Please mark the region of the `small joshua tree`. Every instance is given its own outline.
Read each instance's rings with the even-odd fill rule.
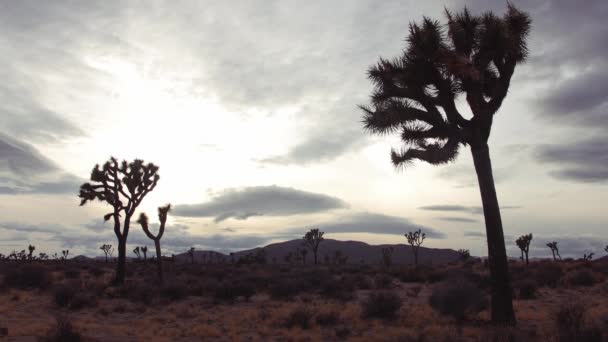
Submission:
[[[69,253],[69,250],[62,250],[62,260],[67,261]]]
[[[457,252],[459,255],[461,261],[465,261],[465,262],[469,260],[470,258],[470,253],[468,249],[459,249]]]
[[[39,260],[45,261],[43,260],[48,260],[48,255],[45,253],[41,252],[40,254],[39,252]]]
[[[114,209],[103,217],[105,222],[113,218],[114,226],[114,232],[118,241],[118,259],[115,283],[123,284],[125,279],[127,238],[129,233],[131,219],[146,195],[155,188],[159,179],[158,167],[151,163],[145,164],[143,160],[136,159],[132,162],[123,161],[120,163],[112,157],[102,166],[96,165],[92,170],[90,178],[91,182],[81,185],[79,195],[81,199],[81,206],[96,199],[109,204]]]
[[[584,254],[582,260],[585,261],[591,261],[594,255],[594,253],[592,252],[588,254]]]
[[[556,254],[560,261],[561,259],[561,257],[559,253],[558,244],[558,243],[554,241],[546,244],[546,246],[550,248],[553,256],[553,260],[556,261]]]
[[[189,252],[187,252],[189,256],[191,259],[191,263],[194,264],[194,257],[195,247],[191,247],[188,251]]]
[[[108,244],[104,244],[99,248],[104,252],[105,256],[105,261],[108,262],[108,257],[113,249],[112,250],[112,245]]]
[[[141,225],[143,230],[147,237],[154,241],[156,253],[157,270],[159,279],[162,284],[163,280],[162,261],[160,242],[165,230],[165,226],[167,218],[168,213],[172,205],[168,204],[165,206],[158,208],[158,216],[160,223],[159,229],[156,235],[152,234],[149,228],[147,215],[145,213],[141,213],[139,218],[137,222]],[[147,246],[145,250],[147,251]]]
[[[526,234],[528,235],[523,235],[519,237],[516,241],[517,246],[520,248],[521,252],[521,259],[523,263],[524,261],[524,254],[525,256],[525,262],[527,266],[529,263],[528,255],[529,253],[529,247],[533,237],[532,234]]]
[[[140,249],[144,257],[144,263],[147,259],[147,246],[143,246],[141,247],[140,248]]]
[[[608,254],[608,244],[605,248],[605,250]]]
[[[314,260],[314,265],[317,265],[317,254],[319,245],[324,239],[323,237],[324,233],[315,228],[316,229],[312,229],[303,236],[304,244],[309,249],[313,252]]]
[[[408,242],[412,247],[413,252],[414,256],[414,262],[415,266],[418,266],[418,256],[420,246],[422,245],[425,238],[426,238],[426,234],[422,233],[421,229],[416,230],[418,231],[410,232],[404,235],[406,238]]]
[[[392,256],[394,251],[394,247],[385,247],[381,248],[383,266],[388,270],[392,264]]]
[[[28,255],[28,259],[31,260],[32,260],[33,253],[35,249],[35,246],[31,245],[29,245],[28,248],[29,253]]]
[[[136,254],[138,261],[141,257],[140,247],[138,246],[133,249],[133,253]]]

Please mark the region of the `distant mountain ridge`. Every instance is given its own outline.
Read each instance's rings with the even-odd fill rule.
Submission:
[[[392,263],[397,264],[414,264],[414,259],[412,247],[404,244],[392,244],[372,245],[358,241],[346,241],[326,239],[320,243],[318,253],[318,263],[324,263],[326,254],[332,261],[336,251],[340,252],[342,256],[347,257],[347,264],[381,264],[382,248],[393,247]],[[232,258],[236,260],[249,254],[255,255],[260,249],[265,251],[267,262],[283,264],[287,263],[285,257],[290,253],[295,254],[298,248],[303,249],[302,239],[294,239],[251,249],[234,252],[232,256],[214,251],[205,251],[195,250],[194,259],[196,263],[209,262],[210,254],[212,262],[222,258],[228,261]],[[451,249],[443,249],[420,247],[419,254],[419,263],[429,265],[443,264],[458,260],[460,256],[457,252]],[[190,262],[191,256],[186,252],[174,255],[177,262]],[[309,251],[305,260],[309,264],[313,263],[314,257],[313,253]]]

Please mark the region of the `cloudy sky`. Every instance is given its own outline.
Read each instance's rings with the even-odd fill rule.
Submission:
[[[442,19],[443,8],[459,9],[466,4],[475,14],[489,9],[503,14],[507,3],[498,0],[450,1],[189,1],[1,1],[0,9],[0,252],[5,253],[33,244],[48,254],[67,247],[75,254],[101,255],[98,245],[116,242],[111,227],[101,219],[108,208],[99,203],[78,207],[77,189],[88,177],[93,166],[113,156],[129,160],[140,158],[160,165],[160,183],[139,208],[155,219],[155,207],[170,202],[175,206],[163,243],[169,251],[182,251],[190,246],[223,251],[252,247],[301,236],[306,229],[320,227],[328,238],[361,240],[370,243],[405,243],[404,233],[419,226],[428,233],[427,247],[469,248],[475,255],[486,255],[483,218],[480,212],[480,198],[470,155],[464,152],[454,164],[436,167],[419,163],[399,172],[390,163],[389,148],[400,145],[396,137],[371,136],[363,132],[358,104],[366,103],[372,88],[364,73],[380,56],[394,58],[403,48],[408,23],[426,15]],[[563,255],[579,256],[592,250],[599,256],[608,241],[608,134],[608,33],[606,1],[522,0],[514,2],[533,16],[529,62],[516,70],[509,94],[495,120],[490,144],[509,253],[515,256],[514,237],[533,232],[532,255],[550,256],[546,241],[559,240]],[[136,226],[128,243],[150,244]]]

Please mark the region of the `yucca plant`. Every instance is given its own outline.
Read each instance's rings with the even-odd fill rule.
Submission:
[[[158,216],[160,223],[158,231],[155,236],[150,230],[149,227],[149,221],[147,216],[145,213],[141,213],[139,218],[137,221],[141,226],[143,230],[147,237],[154,241],[156,254],[157,270],[158,276],[161,283],[163,282],[162,259],[161,249],[160,245],[160,241],[163,236],[165,230],[165,226],[167,219],[168,214],[171,209],[171,204],[166,205],[158,208]],[[145,247],[145,251],[147,252],[147,247]]]
[[[529,264],[529,260],[528,256],[529,252],[529,247],[532,240],[533,236],[532,234],[528,234],[520,236],[516,241],[515,240],[517,246],[520,248],[521,252],[521,258],[522,262],[526,261],[525,262],[527,266]],[[525,260],[524,258],[525,255]]]
[[[368,70],[368,76],[375,86],[370,105],[361,107],[364,112],[363,122],[366,130],[377,135],[399,132],[404,145],[401,149],[391,151],[392,163],[399,168],[417,160],[435,165],[444,164],[455,160],[461,147],[470,146],[478,179],[486,225],[491,277],[491,320],[496,323],[514,324],[515,320],[502,223],[493,177],[488,144],[494,116],[505,99],[515,67],[526,60],[528,54],[527,39],[531,26],[530,16],[509,3],[507,11],[502,18],[490,12],[474,16],[466,8],[456,14],[446,10],[447,25],[443,25],[438,21],[425,17],[420,24],[410,23],[406,49],[401,56],[392,60],[382,59]],[[466,119],[457,108],[456,99],[463,94],[473,115]]]

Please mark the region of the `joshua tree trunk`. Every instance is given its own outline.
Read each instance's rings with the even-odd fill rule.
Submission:
[[[123,284],[125,279],[126,257],[126,237],[118,238],[118,258],[117,271],[115,281],[118,284]]]
[[[414,263],[417,268],[418,265],[418,251],[416,247],[412,247],[413,249],[414,259]]]
[[[159,279],[161,284],[163,283],[162,261],[162,260],[160,244],[160,239],[156,240],[154,240],[156,252],[157,260],[157,270]]]
[[[556,261],[555,251],[553,249],[551,250],[552,252],[553,260]]]
[[[314,265],[317,265],[317,249],[315,249],[313,250],[314,258]]]
[[[489,262],[491,277],[491,322],[511,325],[516,323],[512,300],[512,294],[504,236],[500,212],[493,178],[491,162],[487,142],[484,142],[470,146],[478,179],[482,202],[485,220]]]

